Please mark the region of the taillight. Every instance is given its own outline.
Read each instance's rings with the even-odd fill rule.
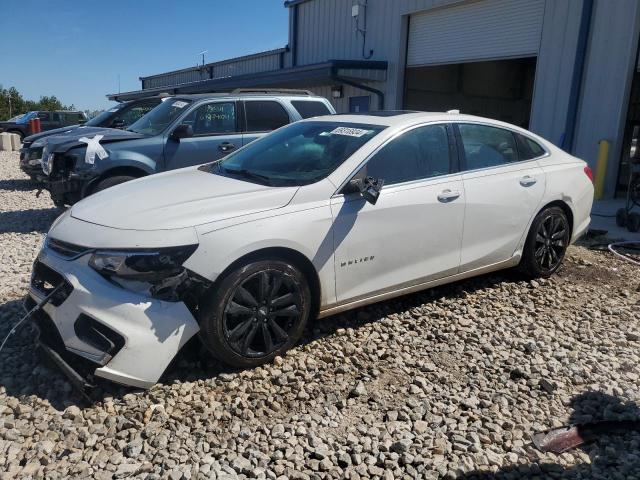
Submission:
[[[585,173],[593,184],[594,181],[594,177],[592,169],[588,166],[586,166],[585,165],[584,170]]]

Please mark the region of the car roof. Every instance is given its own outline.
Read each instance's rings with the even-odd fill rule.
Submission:
[[[520,127],[493,119],[454,112],[428,112],[406,111],[382,111],[380,112],[340,114],[323,116],[305,120],[352,123],[376,125],[391,127],[392,126],[408,126],[424,122],[463,122],[484,123],[515,130],[526,131]]]
[[[326,100],[324,97],[316,95],[289,93],[256,93],[240,92],[238,93],[212,93],[190,94],[180,94],[172,95],[172,98],[179,99],[185,99],[193,101],[197,101],[209,99],[235,98],[294,98],[297,100],[308,100],[310,99],[315,101],[322,100]]]

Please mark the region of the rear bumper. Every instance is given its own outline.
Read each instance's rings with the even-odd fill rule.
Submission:
[[[181,302],[166,302],[128,291],[108,281],[88,266],[88,255],[74,260],[67,260],[45,249],[40,254],[36,264],[54,272],[46,283],[51,284],[63,279],[72,287],[65,291],[65,298],[48,303],[35,320],[40,331],[39,342],[45,346],[44,351],[67,375],[77,386],[90,384],[94,376],[136,387],[148,388],[155,384],[181,347],[200,329],[189,309]],[[30,302],[39,302],[46,294],[36,280],[32,280],[29,292]]]

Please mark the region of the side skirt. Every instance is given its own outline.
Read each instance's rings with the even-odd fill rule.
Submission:
[[[519,254],[507,260],[464,272],[434,280],[410,285],[379,292],[369,296],[326,307],[320,311],[317,318],[322,318],[359,307],[401,296],[441,285],[508,268],[518,265],[521,255]]]

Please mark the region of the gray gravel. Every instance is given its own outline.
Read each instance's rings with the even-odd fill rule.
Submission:
[[[314,323],[298,348],[268,366],[240,372],[228,370],[199,352],[196,344],[182,353],[160,384],[148,391],[135,391],[104,383],[84,402],[58,373],[41,366],[34,351],[30,326],[19,331],[0,358],[0,478],[139,478],[202,479],[419,478],[638,478],[640,470],[640,434],[627,433],[560,455],[539,453],[530,442],[531,433],[568,423],[603,419],[638,418],[640,322],[640,276],[637,269],[605,254],[573,246],[563,270],[549,281],[524,282],[512,274],[491,275],[386,302]],[[17,167],[17,154],[0,153],[0,336],[18,321],[32,263],[43,234],[57,213],[45,193],[38,200],[32,187]]]

